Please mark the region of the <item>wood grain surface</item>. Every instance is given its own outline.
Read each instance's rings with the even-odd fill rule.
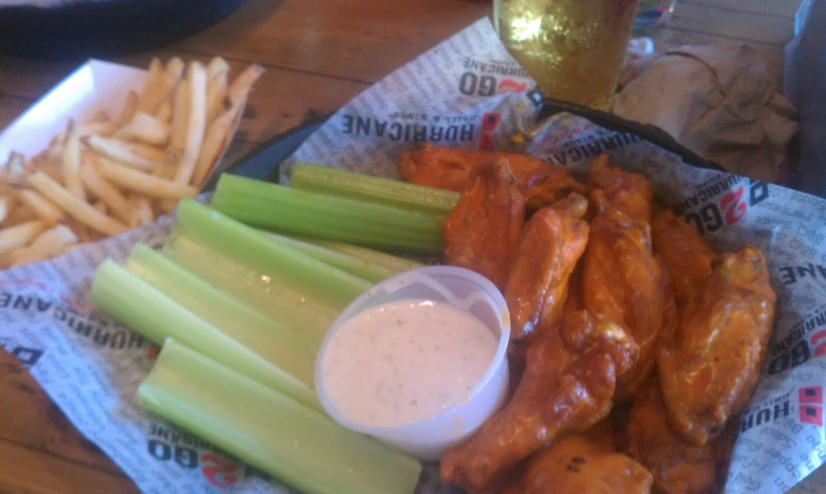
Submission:
[[[255,61],[268,69],[252,95],[238,135],[226,159],[233,161],[263,142],[303,122],[330,113],[383,76],[474,21],[490,13],[490,3],[461,0],[250,0],[246,5],[219,24],[195,36],[161,50],[121,58],[116,61],[145,67],[152,56],[206,59],[221,54],[236,67]],[[137,493],[137,488],[108,458],[75,430],[21,365],[8,354],[0,350],[0,493]],[[659,51],[684,44],[748,43],[761,53],[779,81],[784,44],[792,38],[795,13],[801,0],[680,0],[670,26],[649,33]],[[76,67],[72,64],[35,62],[0,56],[0,129],[6,125]]]

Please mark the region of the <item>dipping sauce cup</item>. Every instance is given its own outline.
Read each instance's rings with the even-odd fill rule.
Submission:
[[[370,435],[426,461],[438,460],[448,448],[470,435],[505,402],[508,386],[508,369],[506,353],[510,334],[510,318],[504,298],[498,289],[486,278],[470,270],[448,266],[430,266],[401,273],[374,286],[346,308],[331,326],[319,351],[315,371],[315,386],[323,407],[333,419],[349,429]],[[435,368],[452,369],[454,363],[458,373],[465,370],[472,376],[464,379],[455,375],[444,375],[444,383],[436,378]],[[371,400],[375,400],[376,414],[370,412]],[[433,400],[422,394],[431,388]],[[376,396],[363,393],[376,387]],[[435,367],[422,367],[428,361]],[[347,385],[356,386],[350,394]],[[396,407],[398,415],[389,415]],[[464,359],[456,362],[444,359]]]

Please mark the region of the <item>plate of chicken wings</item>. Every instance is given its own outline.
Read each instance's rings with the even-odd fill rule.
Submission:
[[[757,382],[776,316],[776,300],[762,251],[750,244],[732,252],[721,252],[686,221],[655,202],[652,185],[646,177],[614,167],[603,154],[592,162],[585,183],[578,182],[568,170],[525,155],[444,148],[428,144],[402,155],[398,166],[405,181],[460,192],[460,200],[442,224],[446,264],[469,268],[486,276],[503,291],[510,313],[512,338],[509,350],[512,390],[508,403],[465,442],[447,452],[440,465],[441,479],[473,493],[700,493],[721,492],[738,418]]]

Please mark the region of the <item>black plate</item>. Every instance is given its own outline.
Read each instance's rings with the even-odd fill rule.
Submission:
[[[684,163],[694,166],[722,171],[720,166],[700,156],[679,143],[668,134],[659,128],[624,119],[612,114],[570,103],[546,98],[537,119],[542,120],[556,114],[566,112],[581,116],[601,127],[611,130],[633,134],[648,142],[659,146],[680,156]],[[279,135],[264,143],[228,168],[226,172],[247,177],[278,182],[278,165],[288,157],[316,130],[330,117],[326,117]],[[204,190],[212,190],[215,184],[213,180],[205,185]]]

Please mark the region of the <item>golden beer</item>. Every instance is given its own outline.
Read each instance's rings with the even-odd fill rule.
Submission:
[[[546,96],[605,110],[609,109],[634,23],[638,0],[494,0],[494,14],[496,29],[505,45],[536,81]]]

